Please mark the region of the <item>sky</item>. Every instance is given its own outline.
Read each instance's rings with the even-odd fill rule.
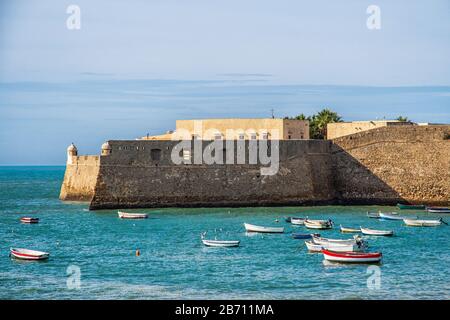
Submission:
[[[64,164],[66,146],[74,141],[81,154],[99,153],[100,145],[107,139],[133,139],[147,133],[156,134],[173,129],[176,119],[219,117],[268,117],[273,107],[276,116],[292,116],[300,113],[311,114],[326,106],[335,110],[346,120],[362,120],[388,118],[404,115],[418,122],[450,122],[450,0],[412,1],[350,0],[346,1],[254,0],[237,1],[185,0],[140,0],[122,1],[0,0],[0,165],[15,164]],[[68,30],[66,23],[70,15],[66,11],[69,5],[76,5],[81,9],[80,30]],[[380,7],[380,29],[370,30],[365,23],[370,15],[366,11],[371,4]]]

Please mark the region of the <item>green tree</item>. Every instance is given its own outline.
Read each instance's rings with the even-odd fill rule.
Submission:
[[[410,120],[406,117],[400,116],[395,119],[401,122],[407,122]]]
[[[306,116],[302,113],[294,117],[285,117],[285,119],[306,120],[310,121],[310,139],[326,139],[327,130],[327,123],[342,122],[342,118],[336,113],[327,108],[326,108],[315,114],[311,116]]]
[[[310,124],[310,137],[314,139],[326,139],[327,131],[327,127],[328,123],[343,122],[342,118],[336,113],[327,108],[326,108],[311,117]]]

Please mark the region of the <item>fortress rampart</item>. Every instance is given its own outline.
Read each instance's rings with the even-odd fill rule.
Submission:
[[[388,126],[334,139],[332,149],[335,177],[335,186],[338,198],[341,203],[365,203],[392,204],[398,201],[405,201],[413,203],[442,204],[447,205],[450,201],[450,126]]]
[[[280,158],[278,172],[273,175],[261,175],[261,163],[250,164],[248,160],[243,164],[174,164],[171,159],[172,150],[180,141],[160,140],[108,140],[108,149],[99,156],[76,156],[67,167],[60,198],[64,200],[81,200],[90,201],[90,209],[193,206],[257,206],[327,204],[394,204],[399,201],[432,204],[450,205],[450,126],[399,126],[395,127],[384,127],[327,141],[319,140],[280,140],[278,145]],[[211,141],[203,141],[201,152],[205,152]],[[195,148],[192,148],[188,158],[195,158]],[[250,142],[246,140],[244,148],[249,149]]]

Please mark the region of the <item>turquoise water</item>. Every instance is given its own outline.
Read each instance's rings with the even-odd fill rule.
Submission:
[[[115,211],[89,212],[85,203],[64,203],[57,200],[64,171],[64,167],[0,167],[0,299],[278,299],[450,299],[450,227],[424,228],[410,228],[397,221],[380,221],[366,218],[365,212],[380,210],[393,211],[393,207],[320,207],[181,209],[159,209],[139,210],[150,213],[150,219],[135,221],[118,219]],[[324,265],[322,255],[307,253],[303,241],[290,239],[290,231],[307,232],[303,227],[292,227],[283,221],[285,215],[307,215],[313,218],[332,218],[336,223],[351,227],[363,226],[395,230],[396,236],[389,238],[367,237],[371,250],[382,250],[384,257],[380,269],[380,288],[370,289],[367,285],[367,265]],[[8,250],[13,246],[48,251],[52,255],[47,262],[22,262],[8,258]],[[241,248],[207,248],[200,243],[200,233],[204,231],[229,239],[241,239]],[[244,230],[243,222],[265,225],[281,225],[286,227],[288,234],[258,235],[247,236]],[[71,264],[80,268],[80,288],[69,290],[67,269]],[[22,215],[38,216],[41,221],[36,225],[21,225],[18,220]],[[321,232],[325,237],[349,238],[335,229]],[[425,215],[417,211],[401,211],[406,214]],[[135,256],[135,249],[140,249],[141,256]]]

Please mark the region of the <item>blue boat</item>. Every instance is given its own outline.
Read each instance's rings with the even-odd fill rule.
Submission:
[[[320,234],[314,233],[316,234],[308,234],[296,233],[292,233],[292,238],[295,239],[311,239],[313,236],[320,237]]]

